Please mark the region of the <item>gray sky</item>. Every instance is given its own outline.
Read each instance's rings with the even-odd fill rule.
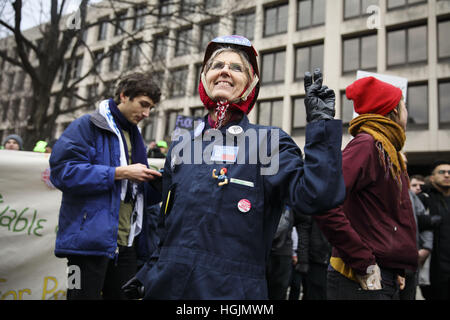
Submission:
[[[49,13],[51,2],[50,0],[23,0],[23,15],[21,29],[25,30],[47,21],[49,20]],[[0,0],[0,15],[2,19],[8,21],[12,24],[13,18],[13,13],[12,4],[13,0]],[[64,11],[65,14],[71,13],[77,10],[81,0],[66,0],[66,3]],[[92,0],[89,2],[94,3],[99,2],[99,0]]]

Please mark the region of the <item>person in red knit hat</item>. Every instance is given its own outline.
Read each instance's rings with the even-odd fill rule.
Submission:
[[[315,217],[320,227],[333,247],[328,274],[328,299],[370,299],[387,300],[399,298],[399,290],[403,288],[405,270],[416,271],[418,260],[416,244],[416,229],[411,202],[408,195],[409,181],[405,164],[400,152],[404,145],[406,137],[407,110],[400,89],[373,77],[368,77],[357,80],[345,89],[347,98],[353,101],[355,111],[360,115],[350,122],[349,132],[354,138],[348,143],[343,152],[343,172],[346,188],[346,198],[343,204],[321,215]]]

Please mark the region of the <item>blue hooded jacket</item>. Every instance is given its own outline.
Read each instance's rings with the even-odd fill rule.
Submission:
[[[71,123],[55,144],[50,159],[51,174],[50,179],[54,186],[63,192],[59,217],[59,222],[55,248],[55,256],[64,257],[68,255],[94,255],[114,258],[117,246],[118,221],[120,204],[121,180],[114,180],[116,166],[120,166],[120,152],[119,141],[114,132],[110,129],[106,120],[98,111],[92,114],[82,116]],[[145,208],[160,201],[162,196],[147,183],[143,184],[144,194],[143,236],[138,239],[137,247],[148,250],[153,247],[147,243],[146,224],[149,223]],[[150,252],[138,252],[139,256],[148,256]]]

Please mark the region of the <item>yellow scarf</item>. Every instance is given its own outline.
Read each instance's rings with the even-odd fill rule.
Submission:
[[[365,132],[371,135],[375,140],[380,156],[380,160],[385,170],[389,169],[393,178],[401,188],[401,176],[402,172],[406,172],[406,165],[400,152],[404,145],[406,138],[405,132],[401,126],[388,118],[377,114],[364,114],[357,117],[350,122],[349,133],[354,136],[361,132]]]

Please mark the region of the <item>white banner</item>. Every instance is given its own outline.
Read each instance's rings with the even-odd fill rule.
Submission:
[[[34,152],[0,150],[0,300],[60,300],[66,298],[67,280],[67,260],[55,257],[54,251],[59,210],[61,201],[61,192],[53,187],[49,179],[49,154]],[[163,167],[165,159],[148,159],[151,168],[158,169]]]
[[[49,181],[49,171],[48,154],[33,152],[0,150],[0,300],[58,300],[66,298],[67,260],[54,257],[54,250],[61,197],[61,192],[53,187]]]

